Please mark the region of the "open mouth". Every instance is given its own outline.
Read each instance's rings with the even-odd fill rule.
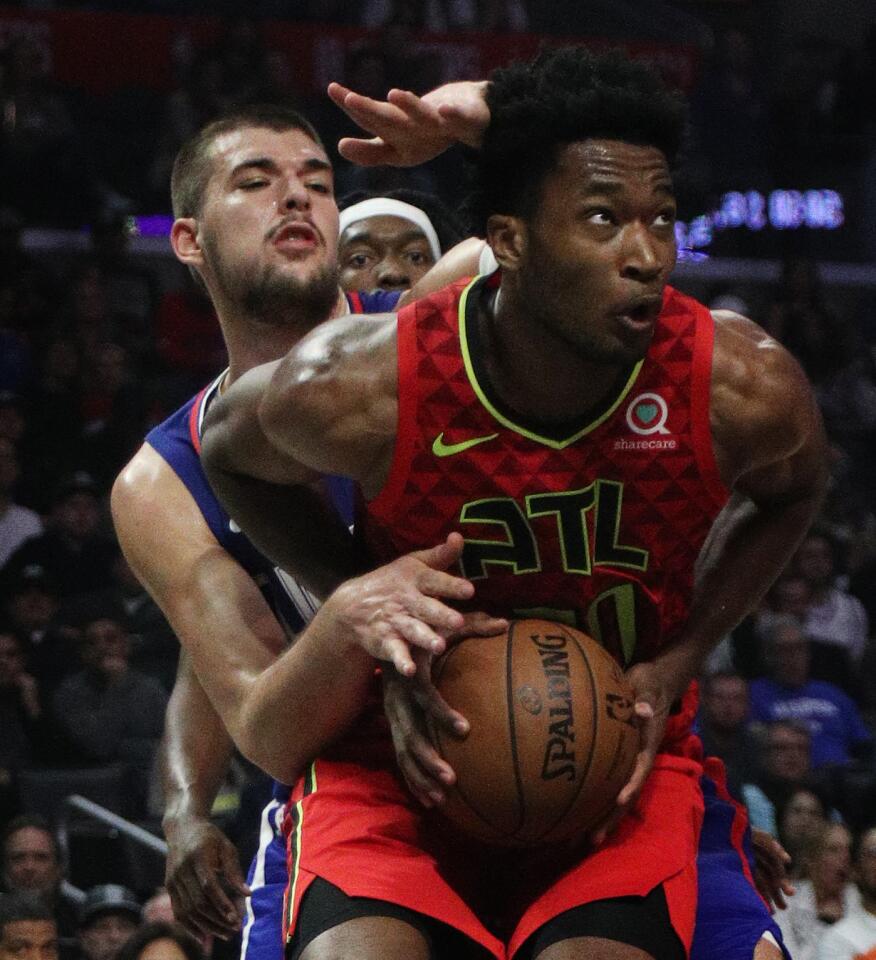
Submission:
[[[631,301],[623,306],[615,313],[616,317],[626,325],[638,329],[642,329],[652,326],[658,317],[662,307],[662,297],[647,297]]]
[[[317,233],[312,226],[302,221],[297,221],[283,226],[273,235],[272,242],[274,246],[283,249],[301,250],[316,247],[318,240]]]

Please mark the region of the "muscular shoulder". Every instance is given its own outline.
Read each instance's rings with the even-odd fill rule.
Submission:
[[[362,481],[369,477],[375,462],[382,459],[395,434],[397,409],[397,361],[396,314],[342,317],[319,326],[292,349],[280,364],[259,406],[259,420],[266,435],[282,450],[320,472],[341,473]]]
[[[821,421],[811,388],[802,370],[787,350],[752,321],[730,311],[714,311],[715,329],[711,400],[712,431],[722,473],[731,484],[740,476],[789,458],[821,436]]]
[[[159,587],[158,582],[178,571],[178,565],[189,562],[206,548],[215,548],[216,542],[200,510],[189,492],[163,457],[148,444],[144,444],[118,476],[113,486],[111,496],[111,510],[119,542],[132,568],[151,587]]]

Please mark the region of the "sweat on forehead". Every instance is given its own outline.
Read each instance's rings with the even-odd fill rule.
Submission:
[[[176,156],[171,177],[171,192],[174,217],[193,217],[199,213],[205,188],[211,174],[216,144],[225,134],[249,130],[253,131],[264,130],[280,133],[297,130],[309,138],[321,152],[325,152],[321,139],[313,126],[298,112],[282,106],[257,104],[237,111],[207,125],[186,142]]]

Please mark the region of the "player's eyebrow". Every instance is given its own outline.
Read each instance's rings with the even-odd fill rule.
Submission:
[[[244,160],[235,165],[231,172],[231,177],[235,176],[242,171],[251,169],[266,172],[276,172],[279,168],[275,160],[269,157],[255,157]],[[316,157],[312,157],[304,161],[303,167],[309,171],[324,171],[331,172],[333,168],[329,162]]]

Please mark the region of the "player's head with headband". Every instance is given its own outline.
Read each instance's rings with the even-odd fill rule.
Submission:
[[[649,68],[617,52],[599,55],[579,46],[545,51],[531,63],[515,64],[492,73],[486,96],[491,118],[477,156],[472,204],[476,224],[483,228],[503,270],[502,293],[541,322],[563,346],[599,363],[622,366],[641,358],[648,347],[664,284],[675,262],[675,203],[671,172],[677,161],[686,125],[686,104]]]
[[[324,319],[337,297],[337,243],[338,223],[331,162],[314,127],[298,113],[283,106],[257,105],[239,110],[205,126],[180,149],[172,170],[171,191],[175,221],[170,237],[176,254],[205,284],[222,319],[243,314],[264,323],[282,323],[291,317],[298,324]]]
[[[357,192],[340,200],[340,233],[338,251],[341,285],[345,290],[408,289],[422,277],[447,249],[462,239],[462,230],[455,217],[438,197],[413,190],[400,189],[380,195]]]

